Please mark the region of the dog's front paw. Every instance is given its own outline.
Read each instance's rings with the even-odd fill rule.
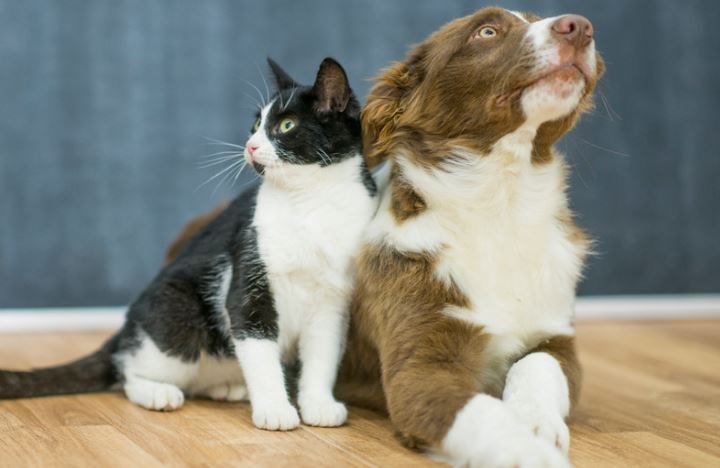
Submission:
[[[566,468],[570,466],[566,456],[546,441],[533,435],[530,429],[517,418],[509,408],[501,401],[486,395],[478,395],[469,401],[467,405],[460,411],[442,443],[443,452],[453,466],[486,467],[554,468]]]
[[[569,450],[570,436],[568,427],[564,420],[559,414],[550,412],[530,411],[518,416],[535,435],[558,448],[563,454],[567,455]]]
[[[301,398],[299,404],[303,422],[308,425],[326,427],[335,427],[344,424],[347,418],[347,410],[344,404],[337,401],[332,398],[322,398],[318,399],[312,398]]]
[[[273,404],[272,403],[253,406],[252,413],[252,419],[255,426],[261,429],[276,431],[285,431],[294,429],[299,426],[300,421],[297,411],[294,406],[287,402],[281,402]]]
[[[491,442],[487,440],[478,440],[474,436],[467,439],[465,447],[455,447],[455,454],[449,460],[453,466],[461,466],[485,468],[571,468],[567,457],[551,445],[530,433],[523,431],[506,432]]]
[[[470,466],[486,467],[509,467],[532,468],[570,468],[569,460],[551,445],[536,437],[528,437],[517,435],[494,447],[491,447],[488,453],[481,453],[479,457],[474,459]]]
[[[568,427],[560,413],[554,410],[550,407],[544,406],[541,402],[516,398],[506,402],[520,422],[532,432],[536,436],[554,446],[567,456],[570,442],[570,436]]]

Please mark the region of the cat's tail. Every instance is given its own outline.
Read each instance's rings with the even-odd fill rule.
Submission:
[[[119,380],[112,361],[112,355],[118,349],[119,334],[109,339],[100,349],[89,355],[70,363],[54,367],[37,369],[30,371],[20,371],[0,370],[0,399],[24,398],[66,394],[87,393],[107,390]]]

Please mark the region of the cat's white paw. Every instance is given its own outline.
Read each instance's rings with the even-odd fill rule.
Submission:
[[[209,398],[218,401],[226,401],[231,402],[244,401],[248,399],[248,392],[246,386],[243,384],[221,384],[207,389],[204,393]]]
[[[527,410],[521,414],[516,413],[518,417],[533,433],[533,434],[559,449],[563,454],[567,455],[569,450],[570,436],[568,427],[564,420],[559,414],[551,412],[544,412],[537,410]]]
[[[344,404],[337,401],[332,398],[312,399],[304,398],[306,399],[300,399],[299,404],[303,422],[308,425],[324,427],[335,427],[344,424],[347,419],[347,410]]]
[[[277,431],[276,430],[286,431],[294,429],[299,426],[300,420],[297,411],[294,406],[287,402],[281,402],[281,403],[257,405],[252,407],[252,419],[255,426],[261,429]]]
[[[132,379],[126,383],[124,388],[128,399],[134,403],[147,409],[161,411],[172,411],[181,407],[184,402],[184,395],[181,389],[176,386],[171,384],[155,382],[143,379]]]

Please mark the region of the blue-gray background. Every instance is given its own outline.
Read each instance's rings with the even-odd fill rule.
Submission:
[[[369,77],[445,22],[485,5],[475,1],[237,1],[161,0],[0,0],[0,307],[118,304],[128,303],[158,269],[164,249],[186,220],[232,195],[238,187],[198,186],[213,174],[196,166],[202,155],[218,150],[205,144],[204,136],[242,144],[250,124],[255,91],[248,82],[264,90],[259,72],[269,54],[302,81],[310,81],[321,59],[330,54],[343,62],[360,97],[367,94]],[[592,260],[580,292],[587,294],[720,292],[720,59],[720,1],[678,0],[506,1],[502,6],[550,15],[571,11],[587,15],[595,24],[597,43],[608,65],[597,108],[562,144],[573,166],[572,200],[580,221],[596,237],[599,256]]]

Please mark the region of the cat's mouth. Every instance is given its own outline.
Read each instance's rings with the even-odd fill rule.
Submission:
[[[251,164],[255,170],[258,174],[263,175],[265,174],[265,165],[262,164],[256,161],[252,161]]]

